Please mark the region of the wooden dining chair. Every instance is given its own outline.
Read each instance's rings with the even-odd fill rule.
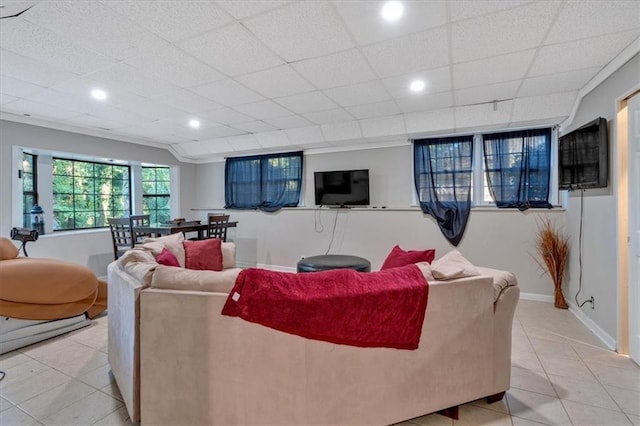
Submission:
[[[143,214],[141,215],[129,215],[129,225],[131,230],[134,237],[132,241],[133,241],[133,245],[140,243],[146,238],[151,236],[151,233],[133,232],[133,228],[139,226],[150,226],[150,214]]]
[[[125,252],[133,247],[133,241],[131,231],[130,222],[128,218],[108,218],[107,220],[109,225],[112,238],[114,256],[114,260],[117,260]]]
[[[207,238],[218,238],[225,242],[226,242],[228,225],[230,215],[220,214],[215,214],[209,213],[208,217]]]

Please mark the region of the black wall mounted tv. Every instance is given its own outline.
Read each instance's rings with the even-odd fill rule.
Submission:
[[[316,205],[334,206],[348,206],[369,205],[369,170],[345,170],[343,171],[330,171],[314,172],[315,202]]]
[[[564,190],[570,190],[596,188],[606,188],[608,184],[608,168],[609,156],[607,119],[600,117],[559,138],[559,167],[558,171],[559,189]]]

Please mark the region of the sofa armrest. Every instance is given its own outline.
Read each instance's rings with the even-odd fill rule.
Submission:
[[[140,293],[144,286],[120,268],[117,262],[112,262],[108,267],[108,359],[114,376],[128,411],[130,417],[133,422],[138,422],[140,418],[139,391],[140,386],[139,369],[139,326],[140,306],[139,301]]]
[[[508,390],[510,386],[511,366],[512,330],[513,320],[520,293],[519,287],[515,286],[511,286],[505,288],[500,294],[494,305],[494,345],[495,345],[493,362],[494,366],[494,381],[495,393],[502,392]]]

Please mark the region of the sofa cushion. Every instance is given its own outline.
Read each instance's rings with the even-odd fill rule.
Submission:
[[[480,275],[480,273],[476,267],[470,262],[457,250],[452,250],[440,258],[435,260],[431,264],[431,272],[434,278],[438,280],[451,280],[453,279]]]
[[[184,236],[181,232],[168,235],[163,237],[155,238],[146,238],[143,242],[141,246],[153,252],[153,256],[156,257],[161,253],[163,248],[166,248],[175,255],[181,267],[185,267],[185,251],[183,246]]]
[[[406,251],[401,249],[398,245],[394,246],[382,265],[381,270],[413,264],[420,262],[426,262],[430,263],[434,260],[435,254],[435,249],[419,250],[410,250]]]
[[[221,271],[223,268],[223,257],[221,249],[222,240],[213,238],[211,239],[193,241],[184,241],[185,259],[185,266],[187,269]]]
[[[19,249],[7,238],[3,237],[0,240],[0,260],[4,260],[13,259],[17,257],[19,253]]]
[[[229,293],[233,287],[237,277],[241,270],[240,268],[232,268],[221,271],[199,270],[186,269],[161,265],[158,265],[153,275],[150,287],[163,289],[186,290],[191,290],[209,292],[214,292]]]
[[[481,275],[487,275],[493,277],[494,291],[494,303],[506,288],[518,285],[517,280],[514,274],[508,271],[494,269],[490,268],[482,267],[476,267]]]
[[[177,258],[176,257],[173,253],[166,248],[163,248],[162,252],[156,257],[156,261],[157,263],[162,265],[179,267],[180,265]]]
[[[236,268],[236,247],[234,243],[230,242],[222,242],[221,247],[223,263],[223,269]]]
[[[134,278],[140,282],[143,286],[147,287],[150,285],[153,272],[158,264],[155,259],[152,250],[139,246],[124,253],[117,261],[120,268],[129,274]]]

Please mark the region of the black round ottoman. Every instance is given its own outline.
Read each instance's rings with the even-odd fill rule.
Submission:
[[[297,264],[297,272],[313,272],[336,269],[353,269],[360,272],[370,272],[371,266],[369,260],[357,256],[332,254],[330,255],[321,255],[313,256],[301,259]]]

